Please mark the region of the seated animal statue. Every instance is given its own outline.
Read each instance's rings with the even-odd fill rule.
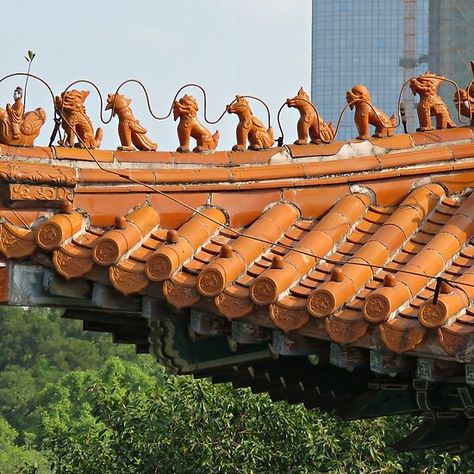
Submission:
[[[449,113],[447,106],[437,92],[439,86],[446,78],[427,72],[410,80],[410,88],[414,95],[418,94],[420,99],[417,108],[418,117],[420,126],[416,131],[429,131],[434,129],[430,118],[435,116],[437,129],[453,128],[456,126]]]
[[[308,135],[311,143],[316,144],[323,142],[327,143],[333,140],[335,136],[335,131],[332,121],[328,124],[323,120],[321,116],[318,117],[313,106],[311,105],[309,96],[301,86],[296,96],[286,101],[288,107],[296,108],[300,112],[300,117],[297,124],[297,129],[298,139],[293,143],[297,145],[303,145],[308,143]]]
[[[351,90],[346,92],[346,100],[351,110],[355,109],[354,119],[358,132],[356,139],[365,140],[369,138],[369,125],[375,126],[375,130],[373,137],[379,138],[393,135],[396,124],[396,118],[394,114],[390,117],[379,109],[372,105],[372,100],[368,89],[362,85],[355,85]]]
[[[112,110],[112,116],[118,116],[119,122],[118,127],[118,131],[121,144],[117,149],[123,151],[132,151],[136,149],[143,151],[155,151],[158,145],[150,140],[146,135],[147,131],[134,116],[130,107],[131,99],[119,94],[108,94],[106,110]]]
[[[58,141],[59,146],[86,148],[94,149],[100,147],[103,134],[102,128],[98,128],[94,136],[93,123],[88,116],[84,104],[84,102],[90,93],[89,91],[70,90],[63,93],[55,98],[55,106],[62,119],[62,127],[65,133],[64,139]],[[76,136],[79,137],[79,141],[75,143]]]
[[[468,93],[468,89],[461,89],[455,92],[453,101],[456,105],[456,109],[460,111],[461,115],[465,116],[471,120],[471,123],[474,122],[474,88],[472,85]]]
[[[177,129],[180,146],[177,149],[178,152],[190,152],[189,145],[191,136],[196,140],[197,146],[192,150],[195,152],[200,152],[214,150],[217,146],[219,138],[219,133],[217,130],[212,136],[209,130],[200,123],[197,118],[198,104],[194,97],[186,95],[179,100],[174,102],[173,106],[174,120],[180,119]]]
[[[456,105],[457,110],[464,116],[470,119],[472,124],[474,124],[474,79],[473,79],[466,89],[459,89],[459,95],[457,90],[454,94],[454,98],[453,100]],[[471,69],[474,77],[474,61],[471,61]]]
[[[17,87],[14,92],[13,96],[14,100],[14,104],[7,104],[6,109],[0,108],[0,143],[8,145],[21,146],[33,146],[34,141],[39,134],[43,125],[46,120],[46,112],[41,108],[37,108],[36,110],[24,113],[24,105],[22,100],[23,96],[23,91],[21,87]]]
[[[261,120],[254,116],[248,102],[244,97],[236,95],[236,99],[232,104],[227,105],[226,109],[229,114],[236,114],[239,119],[236,131],[237,144],[233,146],[232,151],[245,151],[248,139],[249,145],[248,149],[257,151],[265,149],[271,148],[274,142],[274,137],[272,127],[266,129]]]

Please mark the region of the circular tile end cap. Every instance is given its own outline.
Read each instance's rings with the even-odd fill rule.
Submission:
[[[440,327],[446,322],[447,316],[447,309],[445,304],[441,300],[437,300],[436,304],[432,301],[425,302],[422,306],[420,310],[419,317],[420,323],[424,326],[430,328],[435,328]]]
[[[276,301],[278,296],[277,292],[278,292],[277,286],[273,280],[265,277],[260,277],[262,278],[258,278],[252,286],[250,292],[250,297],[256,304],[261,305],[268,305]]]
[[[115,264],[118,260],[120,256],[120,250],[118,245],[116,241],[109,238],[105,238],[100,240],[93,250],[92,255],[93,258],[96,263],[103,266],[109,266]]]
[[[370,322],[375,323],[380,323],[387,320],[390,314],[390,302],[388,298],[384,295],[370,295],[367,299],[363,308],[363,314],[364,318]]]
[[[313,316],[320,318],[324,318],[332,314],[335,309],[336,304],[334,296],[332,293],[324,289],[316,290],[308,299],[307,308],[309,313]]]
[[[212,297],[216,296],[224,290],[226,284],[222,272],[215,268],[208,269],[204,269],[199,275],[197,281],[197,289],[203,296]]]
[[[61,227],[58,223],[54,222],[45,222],[39,229],[36,236],[36,242],[42,249],[47,250],[52,250],[57,249],[60,245],[63,239],[63,232]]]
[[[173,263],[169,255],[162,254],[158,254],[150,257],[146,263],[145,268],[145,273],[148,278],[153,281],[163,281],[171,277],[173,269]]]

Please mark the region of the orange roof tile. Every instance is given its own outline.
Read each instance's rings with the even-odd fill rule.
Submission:
[[[474,196],[471,192],[474,149],[471,130],[455,130],[373,140],[360,150],[357,143],[289,147],[292,156],[284,148],[249,154],[219,153],[223,163],[213,163],[210,156],[192,155],[173,164],[169,155],[153,163],[154,152],[130,154],[120,152],[98,156],[105,169],[99,170],[86,157],[80,171],[73,166],[85,151],[75,149],[72,163],[61,154],[48,165],[40,152],[36,159],[29,153],[14,162],[0,161],[0,178],[5,186],[21,186],[22,200],[10,193],[7,204],[16,210],[0,208],[0,251],[8,260],[27,259],[49,265],[67,279],[81,278],[104,281],[124,295],[136,294],[161,299],[176,308],[203,308],[229,320],[257,321],[262,326],[347,344],[386,348],[397,353],[419,350],[425,354],[431,350],[425,341],[430,333],[447,357],[465,357],[474,331],[474,316],[469,313],[474,299]],[[72,197],[46,206],[29,191],[30,184],[71,190]],[[435,297],[437,276],[453,283],[443,285]],[[271,164],[277,154],[279,164]]]

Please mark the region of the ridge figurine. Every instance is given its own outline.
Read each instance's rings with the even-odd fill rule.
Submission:
[[[373,137],[378,138],[392,136],[396,125],[396,118],[394,114],[390,117],[381,110],[372,105],[372,101],[369,90],[363,85],[354,85],[352,89],[346,92],[346,100],[351,110],[355,109],[354,119],[358,132],[356,139],[365,140],[369,139],[369,125],[372,125],[376,128]]]
[[[459,96],[457,91],[455,91],[453,100],[456,105],[457,110],[459,110],[462,115],[470,119],[472,124],[474,124],[474,79],[470,83],[466,89],[459,88]],[[474,77],[474,61],[471,61],[471,69]]]
[[[308,143],[308,135],[310,140],[310,143],[317,144],[321,143],[322,141],[327,143],[333,140],[335,136],[335,131],[332,121],[328,125],[319,115],[319,119],[314,109],[310,103],[310,97],[301,86],[296,96],[286,101],[287,106],[291,108],[295,108],[299,111],[300,115],[297,125],[297,129],[298,139],[293,143],[297,145],[303,145]]]
[[[248,149],[256,151],[271,148],[274,142],[273,130],[270,126],[267,130],[260,119],[254,116],[247,100],[243,96],[236,95],[236,100],[231,104],[226,106],[226,111],[230,114],[236,114],[239,119],[236,131],[237,144],[233,146],[232,151],[244,151],[248,140],[249,144]]]
[[[55,106],[62,118],[62,126],[65,132],[65,136],[63,140],[58,141],[59,146],[99,149],[103,135],[103,128],[97,128],[95,136],[92,122],[88,116],[84,104],[84,102],[89,95],[91,91],[68,90],[55,98]],[[80,140],[75,144],[76,134]]]
[[[175,122],[179,118],[177,130],[180,145],[176,151],[185,153],[190,151],[189,144],[191,136],[196,140],[197,146],[192,150],[195,152],[200,152],[214,150],[217,146],[219,138],[219,133],[217,130],[212,136],[209,130],[200,123],[197,118],[198,105],[195,98],[189,95],[185,95],[173,104],[173,114]]]
[[[7,104],[6,109],[0,108],[0,143],[8,145],[21,146],[33,146],[34,141],[39,134],[42,127],[46,120],[46,114],[44,110],[40,108],[24,113],[23,95],[23,91],[21,87],[16,87],[13,95],[14,101],[13,105]]]
[[[147,131],[134,116],[130,107],[131,99],[119,94],[108,94],[107,104],[105,110],[112,110],[112,116],[117,116],[119,120],[118,131],[121,144],[117,149],[123,151],[133,151],[137,149],[141,151],[153,151],[157,150],[158,145],[150,140],[146,135]]]
[[[410,80],[410,88],[414,95],[418,94],[420,99],[417,108],[418,117],[420,126],[416,131],[430,131],[434,129],[431,121],[431,117],[436,117],[436,129],[455,128],[456,126],[450,115],[447,107],[442,98],[436,93],[439,86],[446,78],[427,72]]]
[[[455,92],[453,102],[455,103],[456,107],[464,117],[470,118],[472,124],[474,121],[474,88],[470,88],[468,93],[468,89],[459,89],[459,96],[457,91]]]

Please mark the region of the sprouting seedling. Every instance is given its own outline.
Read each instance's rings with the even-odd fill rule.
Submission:
[[[27,89],[30,71],[31,69],[32,63],[36,55],[37,54],[30,50],[29,49],[26,56],[24,56],[24,57],[28,64],[27,75],[25,80],[24,93],[24,105],[26,109],[26,101]]]

